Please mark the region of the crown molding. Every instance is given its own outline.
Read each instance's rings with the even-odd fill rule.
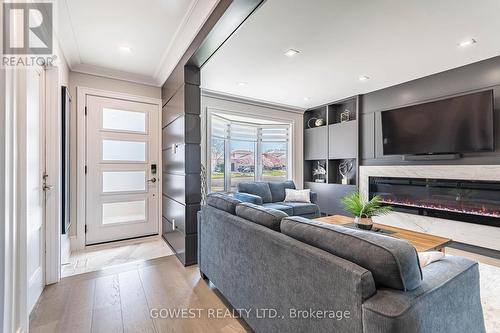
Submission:
[[[171,42],[162,57],[160,63],[155,72],[154,78],[159,86],[163,85],[174,69],[209,17],[218,4],[219,0],[194,0],[191,6],[182,21]]]
[[[273,109],[281,111],[303,114],[307,109],[289,105],[283,104],[257,99],[236,95],[215,91],[207,89],[201,89],[202,96],[235,102]]]
[[[146,85],[157,87],[162,86],[155,80],[149,76],[121,71],[92,65],[84,64],[78,64],[70,67],[71,71],[76,72],[98,76],[114,79],[126,81]]]

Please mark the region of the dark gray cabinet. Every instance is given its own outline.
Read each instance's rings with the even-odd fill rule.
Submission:
[[[348,122],[332,124],[328,126],[328,159],[353,159],[357,158],[358,150],[357,144],[358,136],[358,132],[357,128],[358,124],[356,120],[348,121]]]
[[[328,131],[326,126],[319,127],[306,129],[304,135],[304,158],[307,160],[313,160],[326,159],[327,155]]]
[[[358,186],[354,185],[347,185],[309,182],[305,182],[304,187],[312,191],[317,193],[318,197],[318,203],[320,210],[323,214],[334,215],[338,214],[343,215],[349,215],[345,211],[341,205],[341,199],[345,196],[356,191]]]
[[[318,193],[318,199],[321,213],[330,215],[339,214],[346,214],[341,205],[341,199],[347,195],[357,190],[359,157],[359,130],[360,120],[359,116],[360,95],[309,110],[304,113],[304,125],[308,127],[315,124],[316,119],[324,119],[327,125],[304,129],[304,187]],[[352,169],[345,179],[339,170],[347,164],[352,165]],[[322,167],[326,171],[326,175],[313,175],[314,171]]]

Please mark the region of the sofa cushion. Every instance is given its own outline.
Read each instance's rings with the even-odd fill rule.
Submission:
[[[299,217],[284,218],[281,224],[281,232],[300,241],[322,249],[335,255],[355,263],[364,268],[370,270],[378,287],[382,286],[405,291],[414,289],[420,286],[422,279],[422,272],[418,260],[417,252],[411,244],[404,240],[371,232],[318,222]]]
[[[291,206],[283,205],[285,204],[275,203],[266,203],[261,206],[268,208],[279,210],[284,212],[288,215],[290,215],[290,216],[294,214],[293,209]]]
[[[225,211],[230,213],[234,215],[236,214],[236,205],[240,203],[241,203],[241,201],[230,196],[218,193],[212,193],[207,196],[207,203],[208,205]]]
[[[296,188],[294,183],[293,180],[286,180],[288,181],[276,182],[268,182],[272,197],[272,202],[280,202],[285,200],[285,190],[288,189],[294,189]]]
[[[293,214],[288,214],[291,215],[300,215],[319,214],[319,207],[315,204],[311,203],[295,202],[279,202],[276,204],[279,204],[289,206],[293,208]]]
[[[280,225],[282,218],[289,216],[282,211],[274,209],[268,208],[250,203],[241,203],[236,206],[236,215],[243,218],[267,227],[276,231],[280,231]]]
[[[270,188],[268,183],[266,182],[239,182],[237,188],[239,193],[240,192],[248,193],[260,196],[262,199],[263,203],[267,203],[272,202],[272,197]]]

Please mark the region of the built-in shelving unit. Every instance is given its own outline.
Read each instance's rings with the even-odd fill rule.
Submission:
[[[359,113],[360,99],[358,95],[353,97],[308,110],[304,114],[304,187],[318,193],[319,206],[323,214],[346,214],[340,205],[340,199],[346,195],[356,190],[358,185],[359,145]],[[341,164],[353,166],[344,181],[340,171]],[[314,170],[318,168],[318,162],[324,169],[325,175],[313,175]],[[316,119],[323,119],[322,125],[316,126]]]

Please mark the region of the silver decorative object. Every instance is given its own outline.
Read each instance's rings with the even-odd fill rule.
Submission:
[[[350,110],[346,109],[340,114],[340,121],[342,122],[346,122],[350,120]]]
[[[315,122],[315,126],[317,127],[322,126],[325,124],[325,120],[321,118],[318,118]]]
[[[353,161],[351,160],[343,160],[343,161],[339,163],[339,172],[342,177],[342,181],[341,179],[342,184],[349,184],[349,179],[348,177],[351,172],[353,168]]]
[[[307,123],[308,128],[310,128],[322,126],[325,124],[325,120],[322,118],[317,118],[313,117],[309,119]]]
[[[325,179],[320,177],[326,175],[326,168],[323,166],[322,166],[320,161],[317,161],[317,165],[316,168],[313,169],[313,178],[315,178],[315,182],[325,182]]]

